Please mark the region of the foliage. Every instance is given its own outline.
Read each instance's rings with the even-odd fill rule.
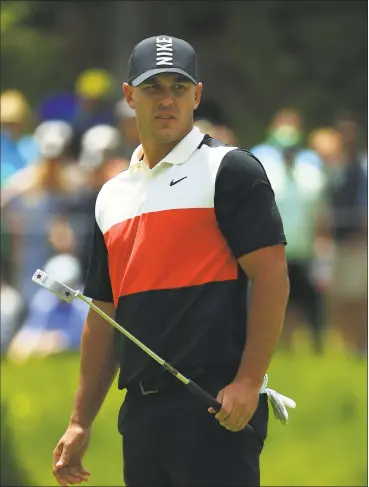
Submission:
[[[290,411],[290,423],[284,426],[270,415],[270,430],[262,458],[262,485],[297,486],[366,486],[367,472],[366,433],[366,362],[351,360],[332,352],[321,358],[312,358],[305,352],[290,356],[277,353],[270,370],[270,386],[296,400],[298,409]],[[19,458],[35,486],[49,486],[55,483],[51,473],[51,454],[67,423],[78,378],[78,356],[66,354],[51,358],[33,360],[23,365],[5,363],[2,367],[2,397],[9,406],[9,422]],[[86,467],[91,470],[91,484],[102,486],[121,486],[121,440],[116,428],[118,410],[125,395],[114,384],[94,425],[92,443],[86,457]]]
[[[232,2],[227,15],[227,22],[223,35],[229,47],[222,69],[227,69],[227,78],[232,82],[232,90],[227,91],[230,107],[235,115],[238,131],[244,144],[250,139],[256,142],[269,123],[273,113],[282,107],[289,106],[295,107],[303,113],[306,129],[310,131],[317,125],[330,125],[339,110],[350,109],[364,126],[367,122],[367,29],[366,25],[367,7],[363,1],[339,1],[299,2],[265,0],[261,2]]]
[[[31,19],[49,2],[5,1],[1,4],[0,18],[1,22],[1,90],[10,89],[17,89],[25,93],[27,97],[32,104],[36,103],[46,94],[50,92],[50,87],[54,90],[62,89],[65,82],[63,55],[64,43],[62,36],[51,29],[37,29]]]
[[[121,96],[120,85],[130,51],[138,40],[164,32],[189,39],[198,51],[200,76],[204,84],[204,97],[218,101],[237,132],[241,146],[250,147],[264,139],[267,125],[275,111],[285,106],[293,106],[303,112],[308,132],[316,126],[330,124],[338,111],[342,109],[352,110],[365,130],[367,123],[367,3],[359,0],[305,1],[270,0],[241,2],[233,1],[222,2],[144,1],[86,2],[6,1],[1,2],[2,70],[2,89],[10,87],[23,90],[33,104],[56,90],[72,90],[76,74],[89,66],[103,67],[111,71],[117,80],[117,96]],[[145,10],[145,20],[140,15]]]

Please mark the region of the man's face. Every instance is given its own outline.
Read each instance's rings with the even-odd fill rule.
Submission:
[[[148,138],[159,143],[170,143],[179,140],[192,128],[193,122],[193,112],[199,104],[201,96],[202,86],[200,82],[197,86],[182,75],[165,73],[151,77],[138,86],[134,87],[124,83],[123,88],[127,102],[131,108],[136,109],[136,118],[141,138]]]

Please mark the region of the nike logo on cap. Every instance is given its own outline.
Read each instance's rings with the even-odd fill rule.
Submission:
[[[172,186],[187,178],[187,176],[184,177],[176,181],[173,180],[170,182],[170,186]]]
[[[164,65],[173,66],[173,43],[170,37],[159,36],[156,40],[156,66]]]

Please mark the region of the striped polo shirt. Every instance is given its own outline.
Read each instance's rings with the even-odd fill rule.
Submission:
[[[236,147],[231,147],[203,134],[195,127],[151,170],[142,160],[142,145],[133,154],[129,168],[106,183],[100,191],[96,200],[94,242],[84,293],[93,299],[115,303],[117,321],[155,352],[185,374],[208,365],[224,365],[238,368],[246,337],[246,303],[247,277],[236,261],[240,256],[264,247],[286,242],[282,224],[269,180],[260,162],[250,153]],[[162,368],[127,338],[117,331],[116,342],[120,365],[119,389],[155,377],[162,372]]]

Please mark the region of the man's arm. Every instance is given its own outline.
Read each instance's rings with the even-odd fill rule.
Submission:
[[[251,281],[251,291],[248,306],[247,329],[247,338],[238,372],[235,378],[235,382],[240,382],[249,388],[254,390],[258,393],[269,365],[279,337],[283,324],[289,292],[289,281],[284,249],[284,245],[277,245],[255,251],[238,259],[240,265]]]
[[[225,238],[232,253],[249,280],[251,290],[247,307],[248,313],[245,317],[246,339],[238,371],[233,381],[219,392],[217,398],[223,407],[215,416],[223,426],[233,431],[238,431],[244,428],[255,412],[259,399],[259,391],[281,331],[289,292],[289,283],[284,248],[286,242],[281,219],[270,183],[264,169],[258,160],[249,153],[238,149],[228,153],[223,159],[218,171],[215,187],[215,210],[219,227]]]
[[[289,292],[289,283],[287,267],[284,252],[284,246],[277,245],[258,250],[243,256],[238,259],[240,265],[251,281],[251,291],[248,306],[247,327],[247,337],[238,371],[232,383],[220,391],[217,398],[222,404],[222,408],[216,416],[223,426],[232,431],[242,430],[248,423],[252,417],[258,405],[259,397],[259,391],[271,360],[282,329]]]
[[[89,474],[82,466],[82,459],[89,444],[92,423],[96,417],[102,405],[116,374],[118,366],[114,343],[114,335],[115,329],[94,311],[90,309],[85,323],[82,335],[79,383],[69,423],[65,433],[58,443],[53,453],[53,472],[59,484],[65,486],[69,483],[79,483],[88,478]],[[114,304],[101,301],[93,300],[95,304],[107,314],[114,318]]]
[[[90,309],[83,329],[81,345],[80,375],[78,388],[70,420],[70,424],[77,424],[83,427],[90,428],[100,409],[118,370],[118,364],[114,344],[115,329],[94,311]],[[93,303],[111,317],[114,318],[114,309],[113,304],[100,301],[93,300]]]

